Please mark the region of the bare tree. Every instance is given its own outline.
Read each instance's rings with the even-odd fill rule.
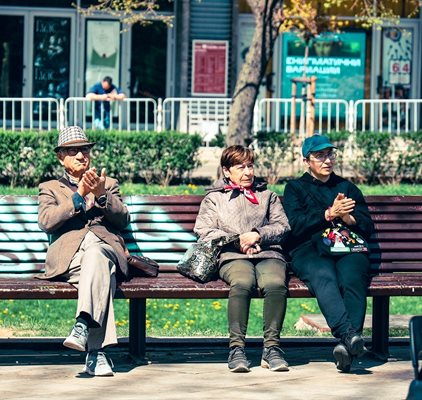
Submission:
[[[259,87],[265,72],[268,62],[272,58],[275,41],[279,33],[279,29],[283,21],[282,12],[283,0],[247,0],[248,3],[255,17],[256,26],[252,41],[238,77],[235,87],[233,97],[233,101],[226,140],[227,145],[238,144],[250,144],[253,119],[253,111],[256,99],[259,91]]]

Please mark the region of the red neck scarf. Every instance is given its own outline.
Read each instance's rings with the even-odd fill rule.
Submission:
[[[254,204],[259,204],[258,200],[251,188],[253,186],[251,186],[247,188],[233,183],[234,182],[229,181],[229,184],[225,185],[224,189],[227,190],[234,190],[236,189],[243,193],[247,200]]]

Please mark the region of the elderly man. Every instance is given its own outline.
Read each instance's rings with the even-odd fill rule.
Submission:
[[[80,127],[72,126],[60,130],[58,144],[55,150],[59,161],[64,169],[64,174],[59,180],[52,180],[39,185],[39,208],[38,223],[41,229],[49,234],[50,244],[46,257],[44,278],[68,281],[78,288],[78,299],[76,321],[70,334],[63,343],[67,347],[80,351],[88,350],[84,372],[96,376],[113,376],[112,363],[104,351],[105,347],[117,343],[113,304],[113,299],[116,286],[116,279],[127,276],[128,267],[124,249],[119,238],[119,232],[127,226],[130,218],[128,211],[121,198],[117,181],[106,176],[105,168],[99,174],[95,167],[90,167],[90,150],[95,144],[88,141],[86,134]]]

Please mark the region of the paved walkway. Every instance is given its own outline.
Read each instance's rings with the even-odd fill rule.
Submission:
[[[34,351],[5,349],[0,349],[0,400],[17,399],[64,399],[68,400],[85,399],[112,399],[187,400],[192,399],[209,400],[241,399],[248,400],[332,399],[387,400],[405,399],[412,374],[408,346],[392,346],[390,362],[382,363],[366,357],[356,360],[350,374],[338,373],[334,366],[330,347],[286,348],[286,356],[291,366],[290,372],[271,372],[259,366],[260,348],[251,348],[247,354],[253,363],[252,372],[245,374],[235,374],[228,371],[226,364],[227,351],[224,347],[178,348],[157,348],[148,353],[150,364],[141,366],[133,365],[123,351],[114,350],[112,354],[116,373],[114,377],[90,377],[82,373],[84,358],[80,353],[57,350]]]

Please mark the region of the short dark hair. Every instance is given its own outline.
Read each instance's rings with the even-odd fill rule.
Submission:
[[[109,76],[105,76],[102,81],[105,82],[106,82],[110,85],[112,85],[112,78]]]
[[[221,167],[225,167],[228,169],[233,166],[239,164],[246,162],[254,163],[254,155],[253,150],[241,145],[234,145],[229,147],[224,150],[221,157],[220,162]]]

